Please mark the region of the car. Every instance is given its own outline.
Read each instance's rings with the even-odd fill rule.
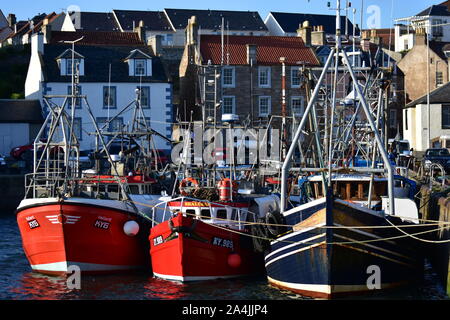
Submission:
[[[15,147],[11,149],[10,153],[11,157],[12,157],[17,160],[24,160],[23,157],[24,154],[30,151],[33,151],[34,149],[34,141],[31,142],[25,145]],[[41,139],[40,142],[45,143],[46,141],[46,139]],[[42,146],[38,148],[40,149],[38,150],[43,150],[43,146]]]
[[[424,166],[427,169],[431,168],[432,164],[436,164],[441,165],[446,172],[450,172],[450,153],[448,149],[444,148],[430,148],[425,151],[424,160],[423,158]]]

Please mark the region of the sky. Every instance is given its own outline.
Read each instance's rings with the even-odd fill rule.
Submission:
[[[91,0],[41,0],[39,1],[2,1],[0,8],[6,17],[9,13],[15,13],[18,20],[26,20],[39,13],[61,12],[72,6],[78,6],[82,11],[109,12],[113,9],[148,10],[159,11],[165,8],[192,9],[228,10],[249,11],[258,11],[262,19],[265,19],[270,11],[288,12],[297,13],[335,14],[335,12],[327,7],[327,3],[331,1],[331,8],[336,8],[336,0],[285,0],[281,1],[253,0],[230,0],[224,1],[198,0],[163,0],[159,1],[149,0],[137,0],[129,1],[119,0],[99,1]],[[393,19],[414,15],[434,4],[439,4],[445,0],[427,0],[341,0],[341,6],[345,6],[346,1],[351,2],[352,8],[356,8],[356,20],[359,25],[361,18],[361,6],[364,5],[363,28],[388,28],[393,26]],[[349,14],[351,20],[354,16],[350,9]]]

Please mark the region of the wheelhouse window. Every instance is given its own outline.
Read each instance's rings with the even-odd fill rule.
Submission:
[[[103,89],[103,108],[107,108],[105,109],[111,108],[115,108],[117,107],[116,94],[116,87],[114,86],[104,86]]]

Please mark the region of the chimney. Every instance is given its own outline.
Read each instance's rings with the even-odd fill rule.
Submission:
[[[44,43],[50,43],[52,31],[51,29],[51,25],[49,23],[49,19],[47,18],[43,20],[43,25],[42,30],[44,37]]]
[[[196,19],[196,16],[192,16],[189,20],[188,18],[188,22],[185,33],[186,37],[186,44],[189,45],[195,45],[197,42],[198,31],[198,27]]]
[[[9,14],[7,20],[8,20],[8,24],[11,28],[12,27],[16,24],[16,18],[15,14]]]
[[[310,46],[311,44],[311,28],[309,22],[308,20],[304,21],[302,25],[299,25],[299,29],[297,29],[297,36],[302,38],[306,46]]]
[[[248,44],[246,45],[247,49],[247,64],[251,65],[255,65],[257,62],[257,46],[253,44]]]
[[[426,45],[426,36],[425,28],[421,27],[422,28],[417,28],[416,31],[414,41],[415,43],[413,44],[418,45]]]
[[[35,33],[31,36],[31,53],[32,55],[41,54],[43,55],[44,53],[44,37],[43,33],[39,32]]]
[[[162,53],[161,51],[162,47],[162,36],[160,35],[156,35],[154,36],[153,36],[149,39],[148,44],[152,49],[154,55],[156,56],[160,56]]]
[[[381,44],[381,39],[378,35],[377,37],[377,31],[374,29],[373,28],[370,32],[370,42],[378,45]]]
[[[137,33],[140,40],[145,43],[146,42],[145,35],[144,23],[143,20],[140,20],[138,25],[139,26],[134,28],[134,32],[136,32]]]
[[[311,44],[314,46],[318,46],[325,45],[326,43],[326,36],[324,30],[323,25],[319,25],[321,26],[314,27],[312,32],[311,35]]]

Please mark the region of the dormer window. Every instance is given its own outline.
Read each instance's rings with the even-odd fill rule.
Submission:
[[[84,57],[80,54],[76,52],[72,53],[72,49],[68,49],[56,58],[58,65],[60,69],[60,76],[72,76],[72,71],[80,76],[84,76]]]
[[[134,49],[136,50],[132,50],[127,58],[125,58],[125,62],[127,62],[129,67],[129,76],[136,76],[141,77],[148,76],[152,76],[152,57],[138,49]]]
[[[135,76],[145,76],[146,74],[146,60],[144,59],[135,59]]]

